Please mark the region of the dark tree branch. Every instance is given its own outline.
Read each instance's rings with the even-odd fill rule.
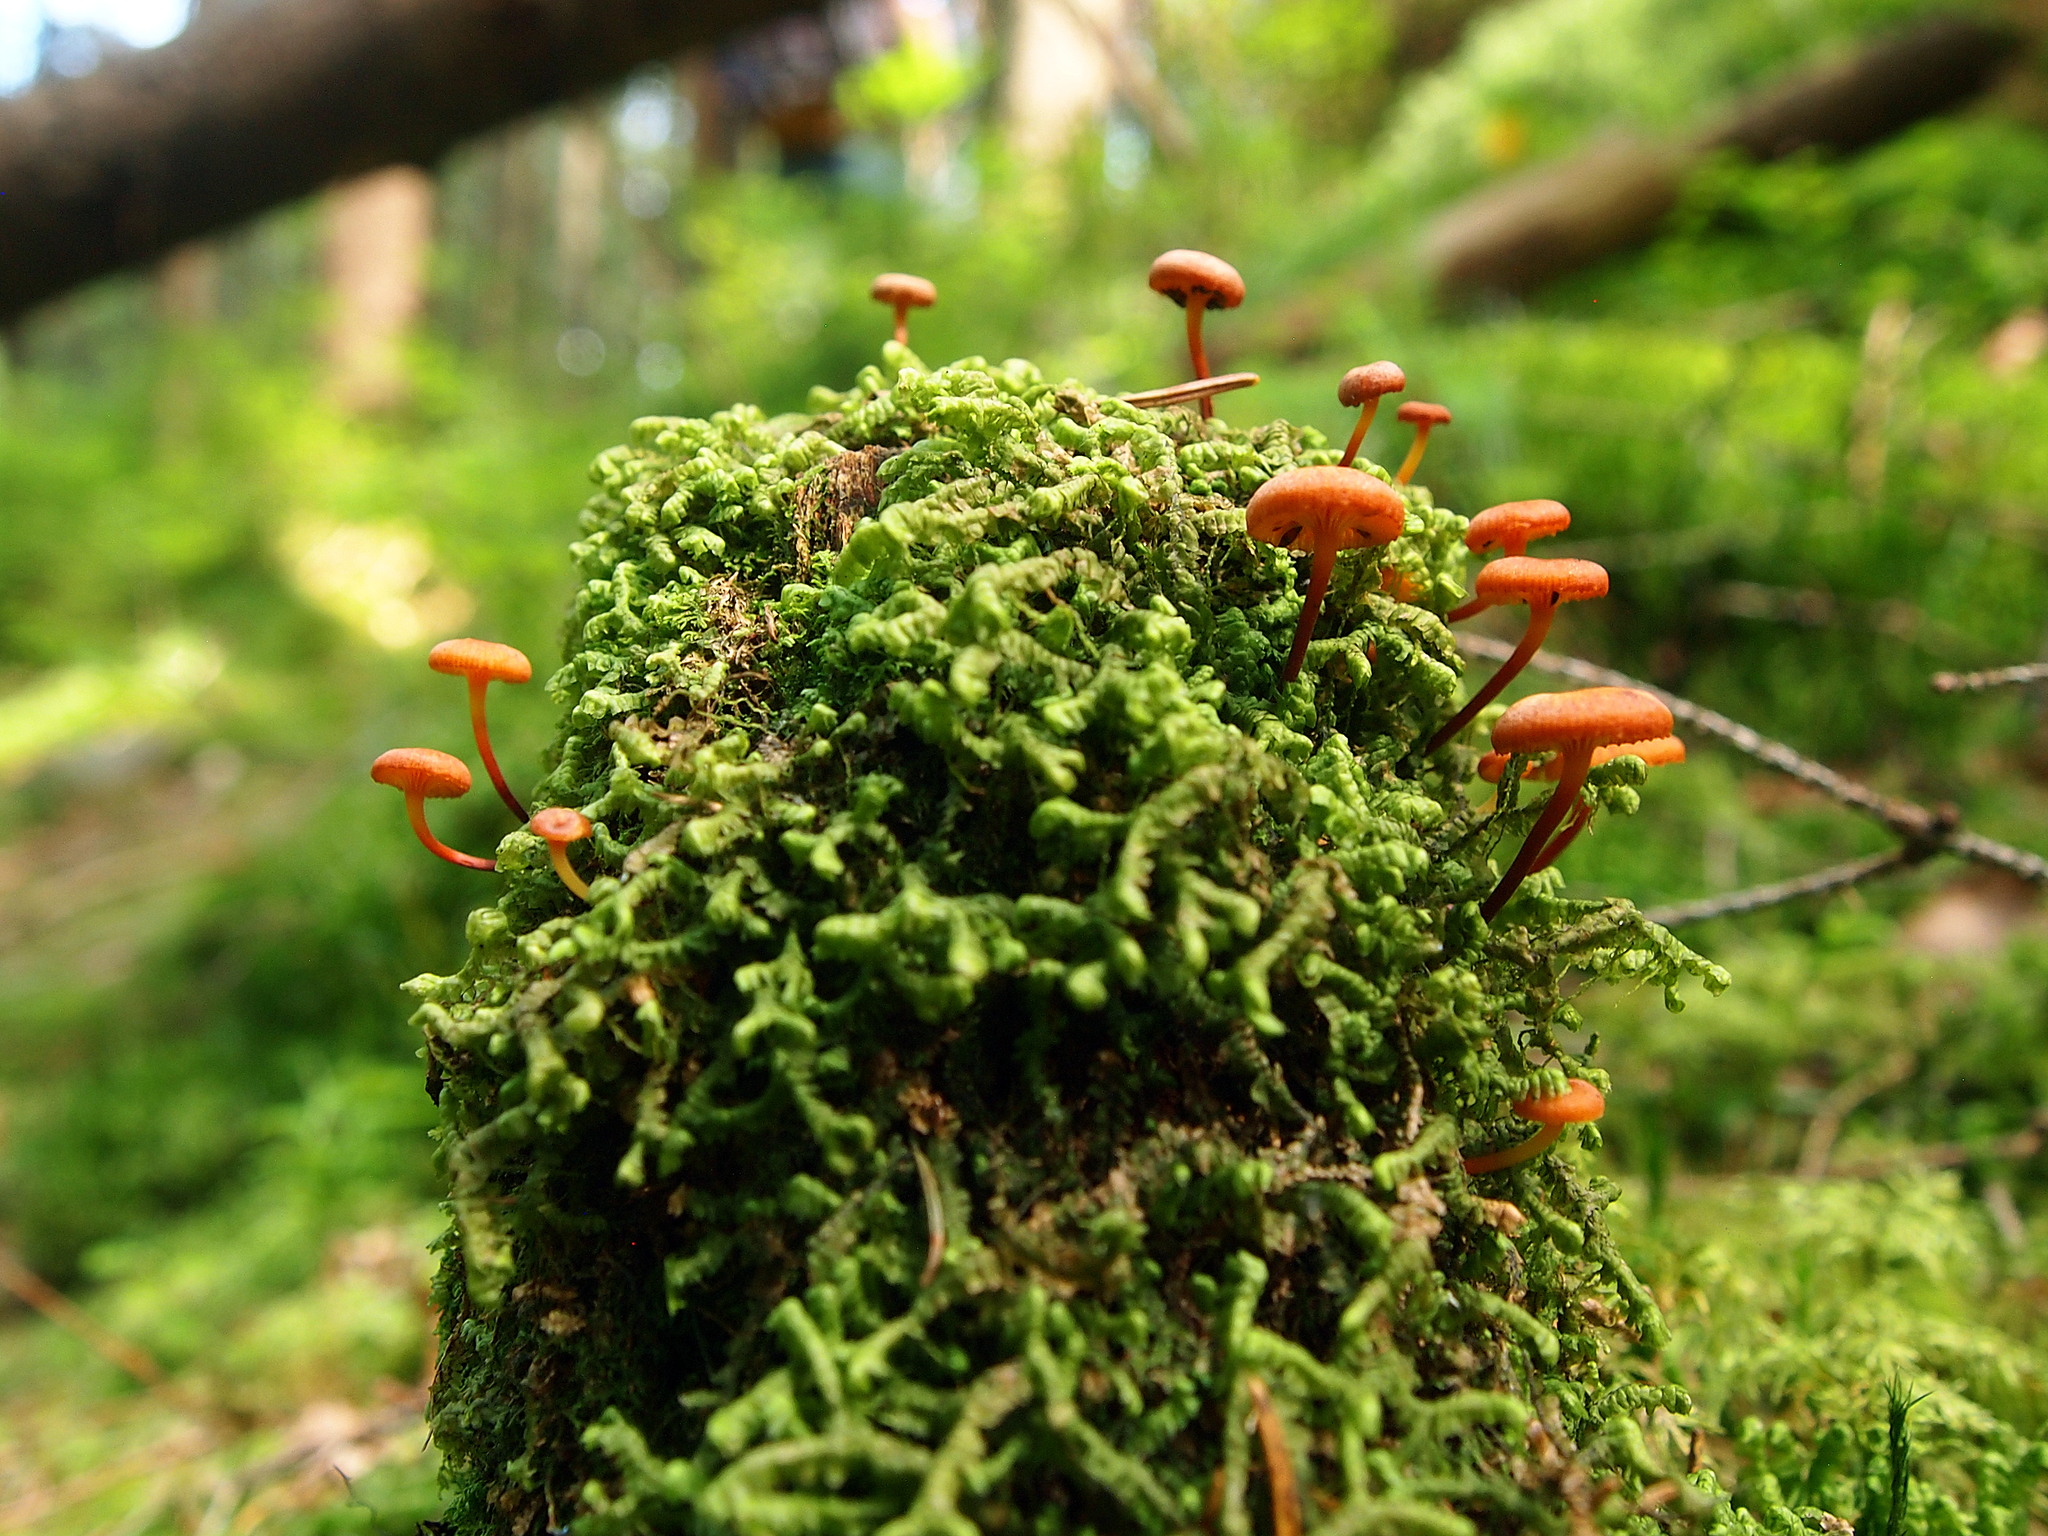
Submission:
[[[1665,144],[1618,136],[1603,138],[1578,155],[1481,189],[1440,214],[1423,236],[1423,261],[1440,296],[1450,298],[1487,291],[1521,293],[1651,239],[1678,201],[1686,175],[1709,154],[1728,149],[1767,161],[1807,148],[1849,153],[1977,96],[2020,51],[2020,34],[1976,17],[1937,17],[1833,65],[1802,74],[1744,103],[1687,141]]]
[[[145,261],[341,178],[393,163],[431,163],[465,137],[611,82],[641,64],[808,7],[800,0],[417,0],[276,0],[202,15],[189,32],[161,49],[120,56],[85,78],[46,84],[0,104],[0,324],[80,283]]]

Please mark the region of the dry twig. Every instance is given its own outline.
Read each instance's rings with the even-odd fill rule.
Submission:
[[[2048,662],[2017,665],[1969,673],[1941,672],[1931,676],[1930,685],[1938,693],[1983,691],[1998,687],[2048,681]]]

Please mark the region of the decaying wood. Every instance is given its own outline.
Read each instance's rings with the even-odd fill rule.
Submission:
[[[337,180],[392,164],[429,164],[465,137],[616,80],[638,64],[719,39],[806,5],[798,0],[495,0],[294,0],[288,4],[205,8],[189,32],[162,48],[119,56],[84,78],[46,83],[0,105],[0,324],[80,283],[145,261]]]
[[[1977,96],[2021,50],[2021,33],[1979,18],[1946,15],[1881,40],[1848,58],[1797,76],[1741,104],[1691,137],[1671,143],[1620,136],[1603,137],[1578,154],[1481,189],[1440,214],[1422,237],[1422,261],[1440,298],[1453,299],[1489,292],[1521,294],[1651,238],[1676,204],[1687,173],[1715,152],[1731,150],[1768,161],[1808,148],[1841,153],[1863,148]]]

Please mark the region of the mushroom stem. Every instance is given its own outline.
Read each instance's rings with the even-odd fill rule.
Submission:
[[[486,717],[486,695],[491,680],[487,675],[473,674],[468,678],[470,710],[474,738],[487,773],[504,803],[522,821],[527,820],[527,813],[506,782],[495,755],[489,736]]]
[[[907,346],[908,339],[907,320],[909,304],[900,300],[894,304],[894,340],[898,345]]]
[[[1595,809],[1590,805],[1581,805],[1577,814],[1566,828],[1556,836],[1544,850],[1529,872],[1534,873],[1550,867],[1588,825]]]
[[[1457,623],[1474,616],[1490,605],[1475,597],[1447,612],[1444,616],[1445,623]]]
[[[1545,1126],[1525,1141],[1510,1147],[1464,1160],[1464,1171],[1469,1177],[1509,1167],[1534,1158],[1558,1140],[1564,1128],[1563,1122]]]
[[[1266,1385],[1260,1377],[1252,1374],[1246,1378],[1247,1393],[1251,1398],[1267,1474],[1271,1503],[1273,1536],[1302,1536],[1301,1502],[1295,1470],[1285,1436],[1285,1429]]]
[[[1339,463],[1339,467],[1349,467],[1353,462],[1362,444],[1363,439],[1375,417],[1380,397],[1374,396],[1367,399],[1361,407],[1360,415]]]
[[[1317,546],[1312,556],[1310,581],[1289,657],[1280,679],[1283,685],[1292,683],[1299,675],[1316,621],[1333,572],[1337,550],[1335,537],[1326,537]]]
[[[405,792],[406,807],[411,824],[420,842],[435,855],[455,865],[476,870],[492,871],[496,869],[495,860],[466,854],[445,845],[430,831],[425,814],[425,796],[419,788],[408,788]]]
[[[1495,674],[1482,686],[1459,712],[1433,735],[1425,751],[1433,753],[1452,740],[1523,670],[1546,638],[1558,604],[1553,600],[1539,604],[1532,603],[1529,623],[1516,649]]]
[[[1417,423],[1417,434],[1415,440],[1392,482],[1397,485],[1407,485],[1422,460],[1433,423],[1425,419]]]
[[[1202,323],[1207,297],[1198,290],[1189,293],[1186,305],[1187,336],[1193,372],[1197,379],[1205,379],[1210,376],[1202,336]],[[1213,418],[1213,402],[1206,396],[1201,399],[1201,415],[1204,420]]]
[[[1511,865],[1481,906],[1481,916],[1490,922],[1506,904],[1526,877],[1533,871],[1550,838],[1573,807],[1590,768],[1593,746],[1590,738],[1568,742],[1562,749],[1560,781],[1558,787],[1540,813]]]
[[[550,857],[552,865],[565,887],[578,897],[587,901],[591,894],[589,886],[575,870],[568,857],[567,844],[559,841],[549,840]]]

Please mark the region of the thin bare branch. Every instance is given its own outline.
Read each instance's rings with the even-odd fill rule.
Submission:
[[[162,1368],[146,1351],[108,1330],[77,1305],[19,1261],[10,1251],[0,1246],[0,1287],[59,1327],[85,1343],[90,1349],[146,1387],[162,1390],[168,1383]]]
[[[1968,673],[1942,672],[1934,674],[1930,680],[1931,687],[1939,693],[1983,691],[1999,687],[2048,681],[2048,663],[2033,663]]]
[[[1120,396],[1126,403],[1153,409],[1194,402],[1223,393],[1256,385],[1261,377],[1255,372],[1241,372],[1207,377],[1171,386]]]
[[[1822,895],[1917,862],[1905,846],[1887,852],[1831,866],[1808,875],[1645,911],[1644,917],[1667,928],[1755,911],[1807,896]]]

